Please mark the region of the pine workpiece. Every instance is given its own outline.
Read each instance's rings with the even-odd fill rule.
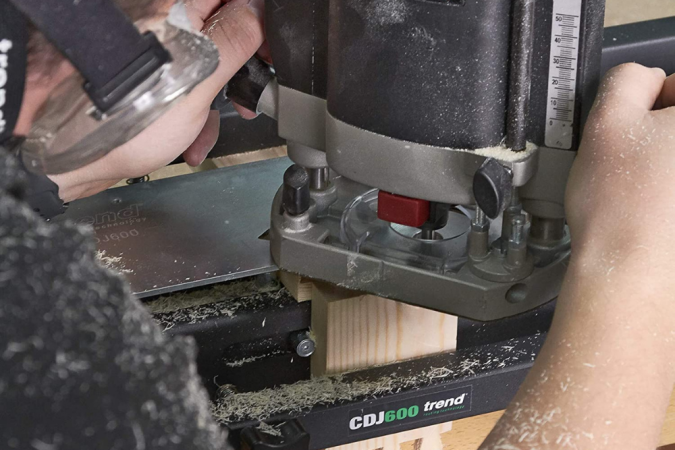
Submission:
[[[605,26],[613,26],[642,21],[655,19],[672,16],[675,16],[675,1],[669,0],[606,0],[606,11]]]
[[[286,288],[297,301],[302,302],[311,300],[314,286],[310,279],[305,278],[301,276],[284,271],[279,271],[279,280],[283,283]]]
[[[291,274],[285,274],[280,277],[291,290],[305,295],[311,291],[312,311],[312,332],[318,346],[312,358],[312,376],[339,373],[438,353],[456,348],[457,317],[378,297],[347,290],[325,283],[315,283]],[[436,450],[444,447],[440,437],[452,429],[452,423],[447,423],[342,446],[334,448],[341,450]]]
[[[364,294],[339,288],[327,283],[315,283],[312,292],[312,329],[317,345],[317,357],[312,360],[312,375],[317,376],[340,373],[435,354],[456,349],[457,336],[457,317],[402,303],[373,295]]]

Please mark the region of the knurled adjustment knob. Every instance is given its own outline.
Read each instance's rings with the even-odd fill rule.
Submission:
[[[475,199],[477,204],[480,208],[490,219],[496,219],[506,208],[510,204],[512,189],[512,174],[510,170],[502,165],[496,159],[488,158],[478,170],[474,176],[473,183],[473,190]]]
[[[282,205],[285,212],[291,216],[298,216],[307,212],[310,206],[310,178],[306,169],[298,165],[293,165],[286,170],[283,181]]]

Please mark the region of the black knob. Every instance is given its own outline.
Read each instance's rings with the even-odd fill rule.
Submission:
[[[474,196],[478,206],[481,208],[490,219],[496,219],[506,208],[509,204],[513,187],[512,182],[512,175],[511,171],[495,160],[491,158],[486,160],[476,173],[473,180],[473,186]]]
[[[258,103],[266,87],[274,79],[274,71],[269,65],[254,56],[238,71],[228,83],[226,94],[228,98],[240,105],[252,111],[257,113]]]
[[[286,213],[292,216],[297,216],[306,212],[310,206],[310,178],[306,169],[298,165],[293,165],[287,169],[284,175],[284,181],[282,199],[282,205]]]

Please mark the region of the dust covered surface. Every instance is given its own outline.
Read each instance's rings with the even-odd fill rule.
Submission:
[[[277,437],[281,437],[282,433],[279,428],[279,425],[270,425],[264,422],[261,422],[258,426],[257,428],[263,433],[265,433],[269,435]]]
[[[259,278],[247,279],[249,280],[231,282],[187,292],[173,294],[160,297],[146,304],[148,308],[163,329],[167,331],[180,324],[193,324],[213,317],[234,317],[238,312],[272,308],[281,308],[297,303],[290,293],[275,280],[266,280],[262,284]]]
[[[213,405],[213,414],[217,421],[224,424],[251,421],[264,421],[281,414],[299,415],[311,411],[314,407],[376,398],[422,387],[456,380],[460,381],[478,375],[501,370],[508,370],[518,365],[532,363],[543,340],[542,334],[529,337],[509,340],[501,343],[479,347],[472,351],[464,351],[439,355],[421,360],[412,360],[404,363],[381,366],[365,371],[357,371],[340,375],[320,377],[257,392],[237,393],[223,390],[220,397]]]
[[[98,264],[90,229],[68,224],[47,223],[21,202],[22,181],[15,161],[0,149],[0,406],[0,448],[51,450],[78,449],[221,449],[224,445],[223,432],[211,417],[208,399],[198,377],[195,362],[196,347],[192,339],[171,339],[163,334],[140,303],[132,297],[123,278]]]
[[[106,251],[98,250],[96,253],[96,258],[99,263],[104,267],[119,273],[133,273],[133,270],[126,268],[126,264],[123,259],[122,255],[118,256],[111,256],[107,255]]]
[[[474,148],[498,144],[504,133],[504,120],[508,90],[508,62],[509,20],[502,20],[509,15],[509,2],[468,2],[462,7],[431,2],[400,0],[343,0],[331,15],[337,25],[331,28],[330,41],[340,46],[340,52],[331,52],[331,67],[339,68],[335,83],[330,83],[328,97],[350,101],[335,101],[330,113],[337,119],[395,139],[442,147],[452,146]],[[389,105],[406,104],[406,108],[389,107],[386,121],[373,114],[373,104]]]
[[[234,368],[242,367],[246,364],[264,359],[270,357],[286,353],[285,351],[281,350],[278,350],[263,354],[235,360],[226,360],[225,363],[226,366]]]

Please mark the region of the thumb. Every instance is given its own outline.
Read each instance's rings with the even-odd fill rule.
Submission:
[[[232,0],[219,9],[211,18],[206,21],[202,31],[214,42],[220,53],[220,64],[215,73],[204,83],[207,89],[215,96],[232,77],[258,50],[264,42],[264,0]]]
[[[642,118],[653,109],[662,91],[666,77],[664,71],[660,69],[652,69],[636,64],[624,64],[613,69],[607,74],[601,85],[591,119],[597,120],[610,119],[614,122],[621,117],[630,120],[638,120]]]

